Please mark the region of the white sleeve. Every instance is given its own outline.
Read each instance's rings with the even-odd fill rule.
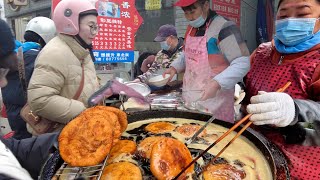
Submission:
[[[0,141],[0,174],[1,174],[5,175],[14,179],[21,180],[32,180],[32,179],[29,173],[23,168],[22,168],[20,164],[16,158],[8,148]]]
[[[214,77],[213,79],[217,81],[221,87],[221,89],[233,89],[238,82],[242,82],[243,78],[248,72],[250,68],[250,61],[249,57],[244,56],[234,59],[231,63],[229,67],[228,67],[223,71],[219,74]]]

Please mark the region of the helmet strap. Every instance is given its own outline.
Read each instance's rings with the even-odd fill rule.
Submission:
[[[89,50],[90,54],[91,57],[94,62],[95,60],[95,58],[92,51],[92,44],[88,45],[79,35],[79,34],[75,36],[76,41],[84,48]]]

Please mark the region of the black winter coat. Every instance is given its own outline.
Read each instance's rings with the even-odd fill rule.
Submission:
[[[31,137],[31,134],[27,132],[26,125],[25,121],[20,117],[20,111],[25,104],[26,104],[26,100],[25,96],[19,76],[19,71],[9,72],[7,76],[8,83],[7,86],[1,89],[2,90],[3,102],[6,108],[7,115],[9,123],[13,131],[15,131],[15,135],[13,137],[17,139],[22,139],[26,138]],[[32,49],[25,52],[24,51],[25,73],[26,83],[28,84],[34,69],[35,60],[40,50]]]
[[[44,134],[37,137],[29,138],[21,140],[17,140],[12,138],[8,139],[3,139],[1,136],[0,139],[11,151],[17,159],[23,168],[27,170],[33,179],[38,179],[41,169],[44,164],[49,157],[49,155],[57,150],[58,144],[57,140],[59,133],[47,133],[49,134]],[[4,175],[0,174],[0,180],[5,179],[11,179]]]

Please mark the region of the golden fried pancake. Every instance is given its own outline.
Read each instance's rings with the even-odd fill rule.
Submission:
[[[127,114],[123,111],[117,108],[109,106],[97,106],[97,107],[106,111],[109,111],[114,113],[118,116],[118,120],[120,124],[121,128],[121,133],[125,131],[128,125],[127,116]]]
[[[103,108],[105,106],[97,106],[95,107],[89,108],[82,113],[89,115],[87,116],[91,117],[95,117],[93,116],[98,115],[104,116],[104,118],[110,122],[112,126],[114,133],[114,137],[116,142],[120,136],[122,135],[121,126],[118,119],[118,116],[114,113]]]
[[[229,164],[218,164],[212,165],[213,164],[209,165],[203,173],[204,180],[235,180],[244,179],[246,176],[245,172],[242,170],[240,170],[233,166]]]
[[[181,134],[187,137],[192,137],[202,126],[199,125],[185,124],[184,125],[177,127],[175,131],[176,131]],[[200,137],[206,136],[206,131],[205,129],[197,136]]]
[[[171,179],[174,177],[185,167],[192,161],[192,157],[190,152],[186,146],[181,142],[178,140],[172,138],[168,138],[166,137],[156,142],[153,147],[151,152],[150,163],[150,168],[152,173],[158,180],[162,180]],[[187,169],[185,174],[191,173],[194,169],[194,164]]]
[[[112,148],[110,154],[109,153],[108,163],[110,163],[116,158],[120,155],[123,154],[134,154],[137,148],[136,147],[136,143],[134,141],[128,140],[119,140]]]
[[[145,127],[145,130],[152,133],[164,133],[169,132],[175,129],[175,127],[172,123],[166,122],[155,122],[150,124]]]
[[[151,136],[153,137],[148,137],[141,141],[138,145],[137,149],[139,153],[139,155],[145,158],[146,158],[150,159],[151,151],[154,144],[158,141],[164,138],[164,136]]]
[[[104,168],[102,175],[101,180],[142,180],[142,175],[140,169],[135,165],[131,163],[127,162],[117,162],[119,163],[114,163],[109,165]]]
[[[60,154],[63,160],[72,166],[89,166],[96,165],[102,162],[110,151],[113,141],[113,126],[109,122],[103,115],[95,114],[94,116],[90,116],[86,113],[82,113],[82,114],[70,122],[64,127],[59,136],[59,148]]]

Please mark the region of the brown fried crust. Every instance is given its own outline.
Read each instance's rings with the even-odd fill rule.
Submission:
[[[146,131],[157,134],[158,133],[164,133],[173,131],[175,128],[175,127],[172,123],[166,122],[155,122],[153,123],[152,123],[146,126],[145,129]]]
[[[112,148],[108,158],[108,163],[112,163],[112,161],[120,155],[125,153],[128,154],[134,154],[137,148],[136,143],[134,141],[128,140],[119,140]]]
[[[115,142],[120,137],[122,133],[121,130],[121,126],[118,119],[118,116],[114,113],[103,108],[105,106],[97,106],[88,109],[84,111],[84,114],[86,114],[91,117],[93,117],[98,114],[104,116],[110,123],[111,121],[112,129],[113,127]]]
[[[177,127],[175,131],[176,131],[181,134],[187,137],[192,137],[202,126],[199,125],[185,124],[184,125]],[[199,135],[198,137],[201,137],[206,136],[206,129],[204,129]]]
[[[101,180],[142,180],[142,176],[141,171],[137,166],[131,163],[127,162],[117,162],[119,163],[114,163],[107,166],[105,168],[102,175]]]
[[[174,177],[185,167],[192,161],[192,157],[190,152],[186,146],[181,142],[178,140],[172,138],[168,138],[166,137],[156,142],[153,147],[151,152],[150,163],[150,168],[153,175],[159,180],[171,179]],[[183,175],[193,172],[194,168],[194,164],[187,169],[185,174]]]
[[[228,179],[233,180],[244,179],[246,176],[245,172],[242,170],[240,170],[233,166],[229,164],[218,164],[212,165],[213,164],[209,165],[203,173],[203,176],[204,180],[224,180]]]
[[[117,108],[109,106],[99,106],[99,108],[101,108],[107,111],[109,111],[115,113],[118,117],[119,122],[121,126],[121,132],[124,132],[126,129],[128,125],[127,116],[127,114],[123,111]]]
[[[148,137],[141,141],[138,145],[137,149],[139,153],[139,155],[145,158],[146,158],[150,159],[151,151],[154,144],[158,141],[164,138],[164,136],[150,136],[152,137]]]
[[[58,139],[59,143],[59,148],[60,154],[63,160],[72,166],[89,166],[96,165],[102,162],[110,151],[114,139],[113,134],[112,126],[107,119],[103,116],[97,114],[93,117],[85,113],[83,113],[73,120],[64,127],[60,134]]]

